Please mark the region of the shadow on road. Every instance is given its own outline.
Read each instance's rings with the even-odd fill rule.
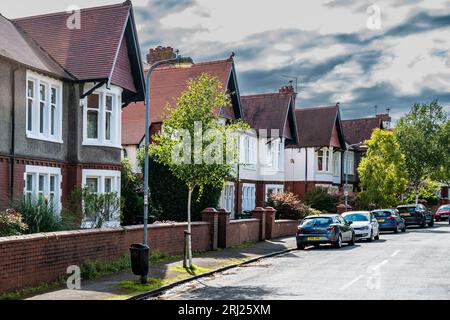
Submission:
[[[248,286],[222,286],[218,287],[205,285],[205,287],[200,288],[193,291],[189,292],[189,300],[193,300],[197,299],[204,300],[242,300],[257,299],[268,295],[273,296],[277,296],[275,288],[268,288]]]

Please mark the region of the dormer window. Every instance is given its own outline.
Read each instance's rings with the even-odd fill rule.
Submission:
[[[26,134],[27,138],[43,140],[53,142],[62,143],[62,82],[27,70],[26,103]]]
[[[121,89],[117,87],[111,86],[111,88],[107,89],[103,87],[95,90],[95,91],[82,100],[83,108],[83,145],[106,146],[121,148],[121,93]],[[85,90],[89,90],[88,86]]]

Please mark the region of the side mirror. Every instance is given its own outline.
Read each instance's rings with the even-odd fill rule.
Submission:
[[[353,224],[353,221],[347,221],[348,226],[349,225]]]

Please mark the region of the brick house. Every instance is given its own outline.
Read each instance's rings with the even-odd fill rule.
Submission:
[[[328,106],[296,109],[295,111],[297,126],[298,143],[286,146],[285,153],[285,189],[301,197],[306,193],[316,187],[321,187],[328,188],[330,193],[338,193],[341,187],[342,181],[342,166],[343,154],[346,148],[340,117],[339,104],[332,106]]]
[[[242,118],[242,111],[233,58],[231,56],[229,59],[197,63],[191,62],[186,62],[182,65],[164,65],[153,70],[150,81],[150,140],[152,135],[160,131],[163,121],[163,113],[167,104],[175,105],[176,101],[187,88],[187,81],[196,78],[205,73],[215,76],[218,78],[226,92],[230,93],[232,108],[217,108],[217,114],[225,123],[230,120]],[[145,136],[145,105],[143,101],[139,101],[131,104],[123,110],[122,133],[123,139],[122,144],[124,157],[128,158],[132,166],[136,172],[140,171],[136,159],[137,150],[143,145]],[[147,65],[144,70],[156,61],[168,59],[174,57],[174,52],[172,47],[158,47],[150,49],[147,55]]]
[[[72,19],[71,13],[62,12],[10,20],[0,15],[0,89],[2,106],[0,113],[0,135],[2,139],[0,146],[0,206],[5,208],[10,200],[23,194],[31,196],[44,195],[59,208],[76,186],[87,185],[92,192],[120,192],[121,126],[121,110],[123,105],[144,99],[144,81],[139,47],[131,2],[127,1],[121,4],[83,9],[79,13],[80,29],[69,27],[68,21]],[[110,224],[117,225],[119,217],[112,217]]]
[[[373,131],[377,128],[386,130],[390,128],[391,117],[387,114],[380,114],[373,117],[354,119],[342,120],[342,126],[347,146],[360,143],[360,142],[364,143],[365,140],[370,139]],[[348,147],[347,154],[347,162],[344,166],[344,173],[348,172],[348,186],[345,188],[350,192],[356,191],[359,185],[359,178],[357,172],[357,168],[366,150],[364,147],[355,146],[353,147]]]
[[[284,191],[285,179],[284,154],[285,146],[297,143],[297,128],[295,114],[295,104],[296,94],[292,86],[286,86],[279,89],[278,93],[271,93],[241,96],[242,106],[244,113],[244,119],[255,131],[253,135],[246,135],[241,137],[241,162],[246,164],[239,166],[238,171],[240,182],[231,184],[234,191],[231,195],[232,201],[235,205],[231,208],[226,208],[232,212],[247,212],[252,210],[256,207],[264,206],[270,193]]]

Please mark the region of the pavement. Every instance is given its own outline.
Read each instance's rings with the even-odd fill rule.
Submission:
[[[150,265],[149,276],[153,283],[149,286],[143,286],[138,283],[139,278],[130,272],[121,273],[108,276],[99,279],[81,282],[81,289],[77,290],[69,289],[62,289],[49,292],[31,297],[29,300],[117,300],[126,299],[134,295],[180,280],[188,278],[193,276],[182,268],[182,259],[175,259],[177,260],[168,261]],[[197,274],[208,272],[227,266],[237,264],[252,259],[283,250],[290,249],[295,247],[295,237],[291,236],[251,244],[247,243],[236,247],[207,252],[194,256],[193,260],[193,264],[199,267]]]
[[[387,300],[414,299],[424,300],[431,299],[450,299],[450,225],[446,222],[435,223],[435,227],[426,229],[408,228],[406,233],[382,233],[379,241],[369,242],[359,242],[354,246],[348,246],[338,249],[329,246],[313,247],[298,251],[297,250],[226,271],[179,286],[168,291],[156,299],[186,299],[190,300],[211,299],[294,299],[298,300],[317,299],[321,300],[336,299],[383,299]]]

